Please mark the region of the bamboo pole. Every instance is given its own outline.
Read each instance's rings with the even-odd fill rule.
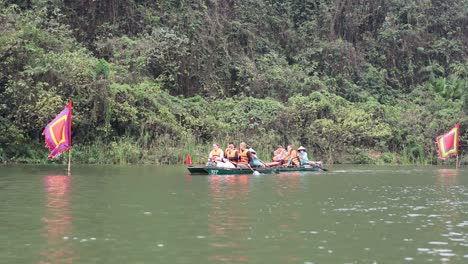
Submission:
[[[68,176],[72,175],[71,174],[71,148],[67,151],[69,152],[68,163]]]

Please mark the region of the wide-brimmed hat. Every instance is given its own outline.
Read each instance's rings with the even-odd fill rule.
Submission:
[[[256,152],[253,148],[249,148],[249,150],[248,151],[253,153],[257,153]]]
[[[302,146],[301,146],[296,150],[306,150],[306,148],[305,148]]]

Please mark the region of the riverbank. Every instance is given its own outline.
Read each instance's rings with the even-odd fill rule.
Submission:
[[[205,164],[211,148],[211,144],[194,144],[187,141],[183,143],[173,143],[167,142],[144,148],[140,147],[137,142],[125,138],[115,142],[111,142],[107,144],[100,142],[90,145],[84,145],[76,144],[72,149],[72,160],[74,164],[117,164],[121,165],[130,164],[141,164],[168,165],[184,164],[187,155],[190,155],[193,164]],[[436,158],[428,159],[415,159],[404,154],[387,152],[380,152],[376,150],[361,149],[352,153],[340,153],[341,155],[332,155],[338,159],[330,160],[326,158],[330,156],[326,153],[319,153],[308,148],[309,156],[316,160],[321,160],[326,164],[358,164],[381,165],[436,165],[445,164],[450,165],[455,163],[455,157],[445,161]],[[49,153],[45,148],[36,148],[36,149],[28,151],[32,156],[11,157],[10,159],[3,159],[1,162],[5,164],[66,164],[68,161],[68,155],[66,152],[56,159],[50,161],[47,157]],[[252,147],[256,149],[257,153],[261,160],[269,161],[275,146],[266,146],[251,144]],[[464,156],[459,157],[460,164],[468,164],[468,157]],[[214,142],[220,142],[222,149],[226,143],[219,141]]]

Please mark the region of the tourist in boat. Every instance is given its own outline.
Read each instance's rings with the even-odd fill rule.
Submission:
[[[239,157],[237,165],[240,168],[249,168],[249,165],[252,159],[251,154],[248,150],[245,142],[241,142],[239,145]]]
[[[220,149],[218,144],[217,143],[213,144],[213,147],[209,154],[207,166],[216,166],[216,162],[221,161],[224,156],[224,154],[222,150]]]
[[[248,150],[251,155],[251,160],[249,164],[252,166],[250,167],[260,167],[264,168],[265,167],[265,163],[264,165],[257,156],[255,150],[251,148],[248,149],[250,150]]]
[[[298,156],[300,160],[300,166],[309,165],[309,161],[307,151],[306,153],[306,148],[302,146],[301,146],[297,149],[298,152]]]
[[[322,163],[321,161],[311,161],[308,159],[308,155],[306,151],[307,151],[305,147],[301,146],[297,149],[298,153],[298,156],[300,160],[300,165],[302,166],[306,166],[321,167]]]
[[[275,151],[273,152],[272,163],[269,164],[276,165],[281,165],[284,163],[284,159],[285,159],[287,155],[287,151],[284,149],[282,145],[279,145]]]
[[[227,148],[224,153],[224,158],[230,161],[231,163],[236,164],[237,164],[238,160],[239,160],[239,156],[238,151],[235,146],[232,142],[229,142]]]
[[[287,155],[284,160],[284,164],[288,167],[293,166],[293,167],[297,167],[300,166],[300,159],[299,159],[297,151],[295,150],[294,149],[292,145],[288,145],[287,148]]]

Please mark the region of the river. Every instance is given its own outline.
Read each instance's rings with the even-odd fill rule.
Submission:
[[[457,170],[439,167],[407,167],[333,166],[328,172],[314,173],[291,173],[271,175],[191,176],[184,166],[72,166],[72,176],[65,176],[64,166],[0,165],[0,263],[127,263],[300,263],[304,264],[321,263],[468,263],[468,169],[464,168]]]

